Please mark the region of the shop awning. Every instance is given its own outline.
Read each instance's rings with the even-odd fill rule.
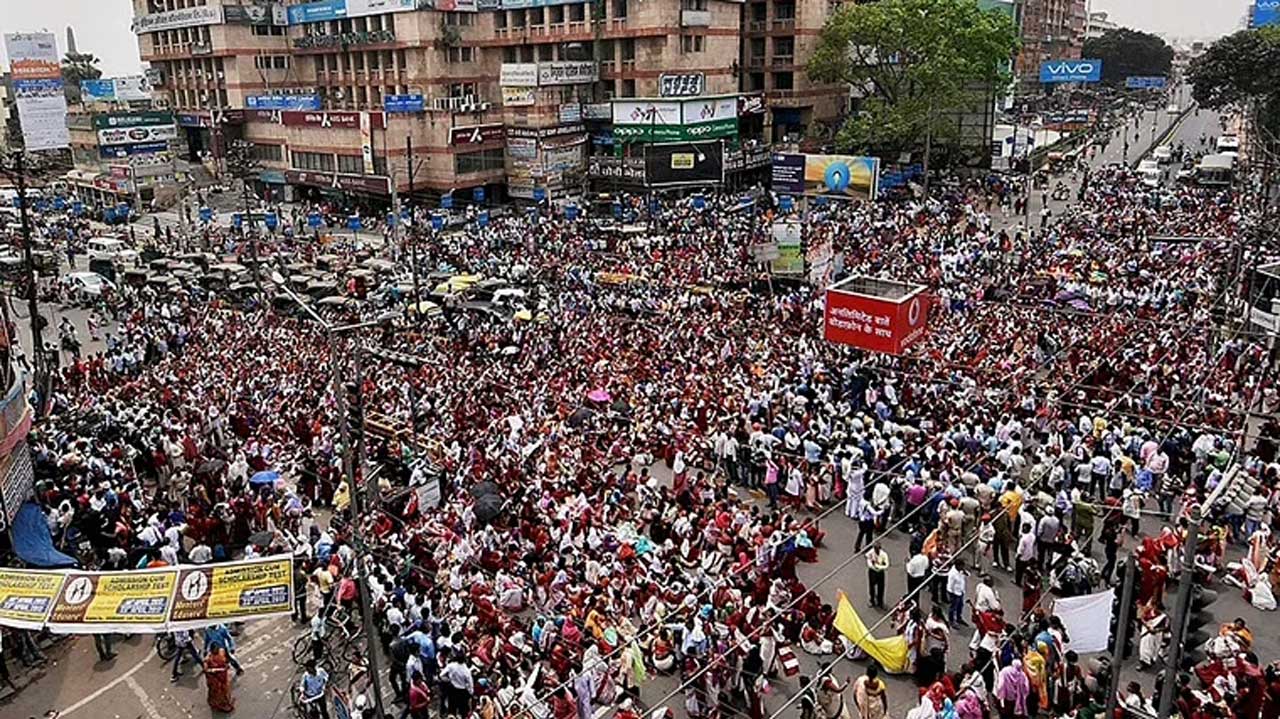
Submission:
[[[13,549],[20,559],[31,566],[41,568],[59,568],[76,566],[76,560],[54,548],[49,528],[44,515],[36,504],[26,501],[19,511],[14,521],[13,532]]]

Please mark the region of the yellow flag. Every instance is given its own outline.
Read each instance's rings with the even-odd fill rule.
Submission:
[[[909,670],[908,646],[906,638],[900,635],[885,639],[877,639],[871,636],[866,626],[854,609],[844,592],[840,591],[838,595],[838,603],[834,626],[847,638],[880,664],[886,672],[895,674],[904,673]]]

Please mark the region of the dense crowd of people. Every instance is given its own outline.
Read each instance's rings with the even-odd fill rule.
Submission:
[[[1223,324],[1234,282],[1231,242],[1246,228],[1239,197],[1187,187],[1152,193],[1127,169],[1094,169],[1077,202],[1043,228],[1024,228],[986,210],[1013,197],[999,181],[958,185],[925,203],[813,204],[805,220],[806,243],[842,257],[842,272],[927,284],[933,303],[928,337],[902,357],[869,354],[822,340],[823,297],[804,283],[765,277],[748,253],[784,214],[768,193],[665,203],[653,218],[644,197],[629,198],[617,218],[513,215],[448,233],[421,249],[425,269],[498,277],[524,289],[525,314],[471,311],[460,304],[337,340],[349,387],[332,383],[325,329],[309,319],[186,292],[137,291],[122,299],[97,351],[71,358],[52,387],[49,417],[30,434],[40,502],[58,546],[105,570],[206,562],[287,552],[295,556],[296,621],[309,626],[316,652],[294,675],[300,695],[323,714],[336,659],[325,652],[334,617],[352,617],[366,590],[401,715],[552,719],[661,716],[833,719],[855,710],[861,718],[1099,717],[1108,701],[1111,664],[1079,657],[1048,599],[1105,589],[1137,562],[1137,653],[1143,666],[1160,665],[1170,633],[1166,584],[1185,571],[1240,584],[1258,608],[1274,608],[1270,529],[1279,495],[1271,428],[1253,452],[1241,443],[1248,412],[1275,404],[1269,352],[1258,336]],[[1280,668],[1259,661],[1246,623],[1235,622],[1209,642],[1202,663],[1173,679],[1184,718],[1280,715]],[[819,556],[866,577],[877,632],[905,638],[906,663],[891,667],[836,627],[834,572],[813,580]],[[1228,474],[1256,479],[1255,502],[1205,509],[1215,529],[1203,536],[1189,517]],[[348,482],[335,386],[361,405],[365,455]],[[211,703],[224,712],[231,704],[233,645],[204,642]],[[1126,681],[1116,700],[1130,716],[1154,715],[1154,690]],[[890,674],[910,674],[919,699],[894,705]],[[351,495],[375,483],[379,500],[370,512],[350,518]],[[857,524],[855,547],[830,546],[831,522]],[[1147,537],[1139,519],[1159,513],[1167,530]],[[1180,545],[1197,542],[1197,566],[1182,567]],[[900,557],[884,550],[898,533],[910,538]],[[385,359],[373,346],[413,356],[412,364]],[[1008,607],[998,588],[1013,584],[1021,604]],[[49,238],[78,229],[48,220]],[[352,711],[373,713],[366,693]]]

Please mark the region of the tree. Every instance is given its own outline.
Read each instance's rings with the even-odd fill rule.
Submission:
[[[975,0],[882,0],[867,4],[844,3],[829,17],[806,69],[810,78],[821,83],[845,83],[864,94],[861,112],[848,120],[836,140],[841,150],[890,154],[917,149],[936,140],[945,143],[958,139],[946,129],[955,127],[954,118],[947,116],[969,107],[976,92],[1007,84],[1010,62],[1018,48],[1018,33],[1011,17],[998,10],[981,10]]]
[[[1113,86],[1122,85],[1128,76],[1167,76],[1172,66],[1174,51],[1165,41],[1156,35],[1126,28],[1119,28],[1106,32],[1102,37],[1086,39],[1083,48],[1083,57],[1102,60],[1102,82]]]
[[[1262,29],[1244,30],[1220,39],[1190,65],[1188,75],[1194,98],[1199,105],[1211,110],[1234,109],[1250,112],[1255,123],[1265,131],[1258,134],[1273,143],[1280,135],[1280,28],[1267,27]]]
[[[80,81],[85,80],[97,79],[102,76],[102,72],[97,66],[100,60],[90,53],[76,53],[68,52],[62,62],[62,74],[64,85],[64,91],[68,103],[81,103],[81,94]]]

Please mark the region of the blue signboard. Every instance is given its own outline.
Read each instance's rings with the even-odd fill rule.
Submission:
[[[538,187],[534,189],[533,194],[533,198],[535,202],[543,202],[546,198],[546,192],[545,188]]]
[[[80,82],[82,98],[85,101],[112,101],[116,99],[114,79],[87,79]]]
[[[439,214],[432,214],[431,219],[431,223],[433,230],[438,231],[442,230],[444,227],[444,217]]]
[[[388,212],[385,219],[386,223],[389,228],[393,228],[396,226],[398,219],[396,215],[392,212]]]
[[[488,226],[489,222],[489,215],[488,211],[480,212],[477,218],[477,223],[479,227],[483,228]]]
[[[322,219],[319,213],[310,213],[307,217],[307,223],[310,228],[317,229],[321,226]]]
[[[1250,22],[1250,28],[1259,28],[1274,24],[1280,23],[1280,0],[1257,0],[1255,4]]]
[[[348,218],[348,228],[354,231],[359,231],[362,227],[362,223],[361,219],[359,215],[353,215]]]
[[[1166,87],[1167,81],[1166,77],[1162,76],[1130,76],[1126,78],[1125,85],[1126,89],[1162,89]]]
[[[692,205],[694,209],[701,210],[706,207],[706,202],[705,197],[699,195],[692,198]]]
[[[448,193],[441,196],[440,201],[440,207],[444,209],[453,209],[453,198],[452,193]]]
[[[566,219],[572,221],[576,219],[578,215],[578,207],[575,205],[569,205],[565,207],[565,215]]]
[[[287,7],[288,25],[294,25],[326,21],[336,19],[346,18],[347,9],[345,0],[319,0],[321,1]]]
[[[264,216],[265,224],[269,231],[273,231],[278,227],[279,221],[277,215],[274,213],[269,213]]]
[[[245,98],[245,105],[247,109],[264,110],[312,111],[321,109],[321,100],[319,96],[314,94],[300,94],[298,95],[250,95]]]
[[[1078,60],[1053,60],[1042,63],[1040,70],[1040,82],[1044,84],[1065,83],[1071,82],[1092,83],[1099,82],[1101,78],[1102,61],[1098,59],[1080,59]]]
[[[84,208],[83,204],[77,201],[72,203],[71,208],[72,215],[79,216],[83,214]]]
[[[783,212],[791,212],[794,206],[794,201],[792,197],[788,195],[783,195],[779,197],[779,209]]]
[[[168,141],[115,145],[105,145],[99,146],[99,153],[101,158],[106,159],[138,155],[153,154],[169,150]]]
[[[425,103],[423,95],[419,94],[409,94],[405,95],[387,95],[384,99],[384,110],[389,113],[422,113],[425,109]]]
[[[485,187],[475,187],[472,192],[473,200],[477,203],[481,203],[485,201]]]
[[[242,225],[242,217],[241,213],[234,213],[232,216],[232,227],[239,229]]]
[[[207,223],[212,221],[213,215],[211,208],[207,207],[203,207],[199,209],[199,218],[202,222]]]

